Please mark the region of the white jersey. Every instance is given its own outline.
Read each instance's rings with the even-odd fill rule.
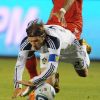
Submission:
[[[61,45],[61,49],[65,49],[67,46],[72,44],[72,43],[76,38],[74,34],[71,34],[73,33],[69,30],[66,30],[66,29],[60,26],[56,25],[46,25],[44,26],[47,31],[48,34],[52,36],[57,37],[60,41]]]
[[[40,51],[40,66],[41,68],[46,67],[47,69],[42,73],[38,76],[34,77],[31,81],[35,84],[37,85],[38,84],[44,81],[45,80],[54,73],[56,72],[58,65],[58,63],[61,51],[62,49],[66,50],[63,52],[67,54],[63,54],[65,55],[70,54],[67,58],[69,57],[72,61],[75,61],[71,63],[76,64],[78,63],[75,63],[79,60],[79,56],[82,59],[84,59],[83,54],[77,53],[78,51],[80,52],[82,51],[78,42],[77,41],[75,36],[70,32],[72,31],[67,30],[60,26],[56,25],[44,25],[45,30],[47,34],[44,44],[41,48]],[[20,85],[18,84],[16,84],[16,81],[18,81],[22,80],[22,75],[24,68],[24,66],[26,62],[27,56],[28,58],[28,54],[30,51],[34,51],[34,47],[33,49],[32,46],[28,41],[27,37],[25,37],[22,41],[20,48],[20,50],[18,58],[15,69],[15,83],[15,87],[20,87]],[[86,65],[82,65],[82,67],[86,66]],[[72,57],[69,56],[72,55]],[[69,58],[68,61],[69,63]],[[83,62],[81,63],[83,64]],[[65,52],[66,51],[68,52]]]

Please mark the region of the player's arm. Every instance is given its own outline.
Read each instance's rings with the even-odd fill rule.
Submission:
[[[55,73],[56,73],[58,65],[58,59],[59,55],[52,53],[49,55],[48,65],[46,69],[45,70],[41,72],[41,74],[35,77],[28,81],[18,81],[18,83],[25,85],[23,86],[28,86],[21,94],[21,96],[27,96],[30,92],[34,90],[34,88],[38,86],[39,85],[40,85],[46,81],[49,77]]]
[[[60,47],[60,40],[58,38],[54,37],[48,37],[47,46],[48,44],[48,53],[49,53],[48,57],[48,61],[47,68],[38,76],[34,77],[31,81],[32,81],[34,85],[37,85],[43,82],[45,82],[45,80],[46,80],[52,75],[55,73],[56,73],[58,65],[60,53],[61,48]],[[49,40],[50,38],[50,42]]]
[[[15,88],[21,88],[22,86],[22,85],[17,83],[16,81],[21,81],[22,80],[22,76],[26,62],[26,60],[28,56],[29,51],[31,50],[31,46],[27,39],[27,37],[25,37],[21,42],[20,47],[20,51],[18,55],[17,61],[15,67],[14,81],[14,84]]]
[[[56,52],[53,53],[52,51],[51,53],[49,52],[48,66],[47,67],[41,74],[33,78],[31,81],[34,85],[37,85],[44,82],[46,80],[52,75],[55,73],[56,73],[58,65],[58,61],[59,55],[58,55],[56,50],[53,50]]]
[[[21,84],[16,83],[16,81],[18,81],[22,80],[22,76],[24,69],[24,68],[28,54],[28,51],[20,51],[18,55],[17,61],[15,67],[14,81],[14,87],[17,88],[21,88],[22,87]]]
[[[61,25],[65,27],[67,26],[67,23],[64,16],[69,9],[71,7],[75,0],[65,0],[65,3],[64,4],[58,13],[58,17],[59,21],[63,24]]]
[[[21,81],[22,80],[22,76],[23,74],[24,68],[28,54],[28,51],[20,51],[18,55],[17,61],[15,67],[14,81],[14,86],[15,90],[14,90],[12,98],[15,98],[20,95],[22,86],[22,84],[17,83],[17,81]]]
[[[65,2],[61,9],[59,10],[62,11],[63,13],[66,13],[69,9],[71,7],[75,0],[65,0]],[[63,9],[62,8],[63,8]],[[61,10],[62,9],[62,10]]]
[[[61,22],[62,26],[66,27],[67,25],[67,23],[64,16],[66,13],[70,8],[74,2],[76,0],[65,0],[64,4],[57,13],[55,13],[53,14],[57,16],[59,21]]]

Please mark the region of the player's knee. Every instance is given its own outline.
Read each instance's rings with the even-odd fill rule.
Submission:
[[[86,68],[82,70],[76,70],[77,74],[81,77],[87,77],[88,75],[88,69]]]
[[[86,73],[79,73],[78,75],[81,77],[87,77],[89,75]]]

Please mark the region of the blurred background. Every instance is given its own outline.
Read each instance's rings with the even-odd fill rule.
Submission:
[[[45,23],[47,22],[50,12],[53,6],[52,1],[53,0],[0,0],[0,100],[12,100],[11,98],[14,90],[14,86],[13,82],[15,63],[16,63],[16,59],[19,49],[19,45],[21,41],[26,35],[26,34],[25,30],[28,22],[37,18],[41,19]],[[92,48],[92,52],[90,55],[91,61],[92,59],[91,64],[89,70],[89,76],[86,78],[79,77],[74,70],[74,69],[71,64],[62,63],[61,62],[59,66],[60,66],[58,70],[60,74],[60,83],[61,89],[60,93],[58,93],[55,99],[56,100],[100,100],[100,0],[83,0],[83,30],[81,38],[84,38],[90,44]],[[29,80],[29,76],[25,68],[25,74],[24,72],[23,79],[25,80]],[[28,98],[22,98],[18,97],[20,98],[14,100],[25,100]],[[12,58],[14,57],[15,59]],[[39,64],[38,67],[39,69]]]
[[[19,49],[19,45],[21,41],[26,35],[25,29],[27,25],[27,23],[31,20],[33,20],[37,18],[41,19],[45,23],[47,22],[50,12],[53,6],[52,1],[53,0],[42,0],[42,3],[41,0],[30,0],[30,2],[27,1],[29,0],[2,0],[0,3],[0,44],[0,56],[3,57],[16,57],[18,53]],[[90,58],[92,59],[99,60],[100,58],[100,39],[99,41],[100,35],[100,10],[99,12],[100,6],[100,0],[83,0],[83,27],[82,38],[85,38],[87,41],[92,47],[92,53],[90,54]]]

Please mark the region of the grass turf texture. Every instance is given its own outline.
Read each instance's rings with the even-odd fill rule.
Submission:
[[[60,80],[60,84],[61,88],[60,93],[57,94],[55,100],[100,100],[100,63],[98,62],[91,62],[91,65],[89,69],[89,76],[86,78],[82,78],[78,76],[74,70],[74,69],[71,64],[69,64],[61,63],[59,66]],[[13,92],[13,78],[14,70],[14,66],[16,62],[16,59],[1,59],[0,57],[0,100],[11,100],[11,99]],[[27,73],[25,69],[25,71],[23,77],[24,80],[28,80],[28,78],[29,78]],[[26,98],[22,98],[18,97],[18,98],[14,100],[26,100]]]

